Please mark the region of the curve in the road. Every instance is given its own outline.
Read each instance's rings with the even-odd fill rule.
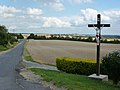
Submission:
[[[42,86],[42,85],[32,82],[27,81],[18,74],[19,73],[15,71],[17,70],[15,70],[17,65],[19,65],[19,64],[22,60],[23,47],[26,41],[25,40],[23,41],[14,48],[5,53],[1,54],[0,57],[0,90],[49,90],[51,89]]]

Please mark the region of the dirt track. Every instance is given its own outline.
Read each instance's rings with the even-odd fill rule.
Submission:
[[[49,40],[30,40],[28,43],[27,48],[34,60],[41,63],[50,64],[55,64],[53,65],[57,64],[55,62],[57,57],[66,57],[83,58],[91,58],[96,59],[96,44],[94,43],[81,42],[71,41]],[[109,52],[110,52],[114,50],[119,50],[120,48],[120,44],[101,44],[101,57],[108,53]]]

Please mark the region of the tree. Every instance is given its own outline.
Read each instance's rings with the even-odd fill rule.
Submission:
[[[29,35],[27,39],[34,39],[34,34],[32,33],[31,32],[30,37]]]
[[[103,66],[108,74],[109,77],[113,80],[113,84],[117,85],[120,80],[120,50],[116,51],[115,51],[106,55],[107,56],[103,57],[102,62]]]
[[[18,34],[17,37],[17,39],[24,39],[23,35],[22,34]]]
[[[1,26],[0,27],[0,45],[2,45],[6,47],[8,47],[6,46],[10,44],[8,43],[12,44],[18,40],[15,38],[16,36],[17,35],[8,33],[8,29],[3,25]]]
[[[0,31],[6,33],[8,32],[8,30],[4,25],[0,25]]]
[[[8,31],[5,26],[0,26],[0,45],[6,46],[8,44],[7,37],[7,31]]]

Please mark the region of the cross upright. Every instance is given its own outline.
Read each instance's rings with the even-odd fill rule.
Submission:
[[[99,76],[100,74],[100,43],[101,35],[101,31],[102,27],[110,27],[110,24],[101,24],[101,15],[99,13],[97,16],[97,24],[88,24],[88,27],[94,27],[95,28],[96,26],[96,36],[97,48],[97,52],[96,56],[97,54],[96,59],[96,75]]]

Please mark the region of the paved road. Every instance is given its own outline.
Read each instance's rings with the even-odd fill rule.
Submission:
[[[49,70],[59,71],[56,66],[52,66],[43,64],[40,64],[38,63],[25,60],[23,60],[24,64],[28,66],[26,67],[33,68],[39,68]]]
[[[39,84],[24,80],[25,79],[21,77],[18,73],[18,72],[15,71],[16,67],[22,59],[23,46],[25,43],[25,41],[24,41],[19,44],[19,45],[8,52],[0,55],[0,90],[51,90],[48,88],[46,88],[41,85],[39,85]]]

